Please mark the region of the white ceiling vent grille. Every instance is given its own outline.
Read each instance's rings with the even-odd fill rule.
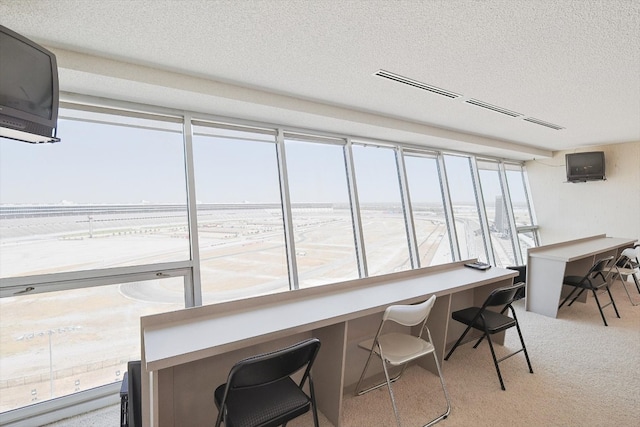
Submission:
[[[499,113],[513,118],[517,118],[528,122],[556,130],[566,129],[561,126],[531,117],[525,117],[524,114],[516,112],[472,98],[463,97],[463,95],[434,86],[384,70],[380,69],[373,74],[373,75],[387,79],[436,94],[444,96],[453,99],[460,98],[460,102],[464,100],[465,103]]]
[[[461,96],[461,95],[453,92],[430,85],[405,77],[383,70],[378,70],[374,75],[421,89],[427,91],[450,98],[457,98]]]
[[[564,127],[554,124],[537,119],[530,117],[529,117],[522,119],[531,123],[532,123],[547,127],[552,129],[559,130],[565,129]]]
[[[511,117],[518,117],[522,116],[522,114],[500,107],[490,104],[474,99],[470,99],[465,102],[467,103],[490,110],[496,112],[507,115]]]

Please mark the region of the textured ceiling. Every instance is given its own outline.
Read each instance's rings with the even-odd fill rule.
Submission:
[[[42,1],[0,0],[0,23],[53,49],[59,56],[61,90],[204,112],[381,138],[523,159],[543,156],[550,151],[573,149],[602,144],[640,141],[640,0],[569,1],[565,0],[430,0],[392,1],[368,0],[266,1],[162,0]],[[373,75],[380,69],[463,95],[455,100]],[[515,118],[469,104],[471,98],[523,114]],[[564,127],[557,131],[523,120],[530,117]]]

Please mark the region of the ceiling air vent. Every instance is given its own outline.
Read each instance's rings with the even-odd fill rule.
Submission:
[[[507,115],[511,117],[519,117],[523,115],[520,113],[514,112],[510,110],[490,104],[474,99],[470,99],[465,102],[473,105],[494,111],[503,114]]]
[[[530,117],[528,117],[523,119],[523,120],[536,124],[547,127],[552,129],[559,130],[565,129],[564,127],[550,123],[537,119]]]
[[[378,70],[374,75],[398,82],[424,90],[440,95],[445,96],[449,98],[457,98],[462,95],[452,92],[433,86],[393,73],[383,70]]]

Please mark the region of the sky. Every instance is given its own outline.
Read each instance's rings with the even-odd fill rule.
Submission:
[[[139,119],[125,119],[127,126],[107,124],[97,121],[116,120],[113,116],[83,113],[83,120],[59,119],[58,131],[61,142],[53,144],[32,144],[0,138],[0,204],[56,204],[62,202],[84,204],[186,203],[186,186],[183,141],[180,124],[155,122]],[[195,136],[193,142],[196,200],[205,203],[279,203],[280,197],[276,148],[275,144],[264,142],[265,135],[258,136],[264,141],[249,141],[239,132],[240,140],[226,137]],[[342,146],[292,141],[284,141],[292,202],[343,203],[348,201],[348,191]],[[361,203],[397,202],[401,199],[394,150],[389,148],[354,145],[353,154],[358,195]],[[442,198],[435,159],[405,157],[410,194],[414,203],[440,203]],[[473,191],[468,158],[446,155],[445,163],[453,203],[468,203],[476,200]],[[495,182],[483,189],[486,200],[491,203],[500,190]]]

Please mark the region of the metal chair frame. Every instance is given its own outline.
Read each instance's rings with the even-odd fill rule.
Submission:
[[[395,305],[387,307],[384,313],[383,318],[373,339],[359,343],[360,347],[369,351],[369,355],[355,390],[355,395],[361,395],[387,385],[397,424],[401,427],[401,422],[391,384],[396,381],[402,376],[410,362],[419,358],[432,354],[434,359],[447,404],[446,411],[423,426],[431,426],[442,420],[447,418],[451,411],[450,398],[444,380],[431,335],[426,323],[431,310],[435,302],[436,297],[434,294],[430,299],[420,304],[412,305]],[[360,391],[360,389],[371,360],[374,354],[380,358],[385,376],[385,381]],[[421,350],[401,355],[386,355],[381,341],[395,341],[399,343],[409,340],[422,346]],[[420,329],[417,336],[406,333],[382,333],[386,322],[394,322],[406,326],[415,326],[420,324]],[[403,366],[396,377],[390,378],[389,369],[387,365],[396,366]],[[422,338],[424,329],[428,332],[428,342]],[[397,351],[401,344],[393,350]]]
[[[316,338],[311,338],[288,347],[271,352],[250,357],[237,362],[231,369],[226,383],[219,386],[214,393],[215,403],[219,410],[215,425],[219,427],[223,421],[225,426],[232,425],[236,427],[265,427],[286,426],[287,422],[307,412],[311,408],[315,427],[319,426],[313,381],[311,371],[314,362],[320,348],[320,341]],[[229,404],[234,401],[243,403],[245,407],[236,409],[245,419],[241,422],[234,421],[238,414],[229,414]],[[295,398],[295,402],[285,408],[279,401],[267,402],[270,396],[281,398]],[[297,385],[290,376],[304,369],[304,374]],[[248,390],[251,394],[249,403],[239,400],[238,393],[246,394]],[[308,381],[309,396],[302,390]],[[285,389],[289,396],[282,395]],[[251,414],[251,421],[245,418]]]
[[[634,248],[630,248],[624,249],[618,258],[609,269],[609,272],[612,276],[612,284],[618,277],[622,283],[629,300],[633,306],[640,305],[639,303],[634,302],[627,288],[626,279],[630,275],[633,279],[638,293],[640,293],[640,284],[636,275],[640,272],[640,268],[637,264],[638,253],[640,249]]]
[[[617,317],[621,318],[610,290],[609,275],[609,265],[615,257],[609,256],[596,261],[586,274],[580,279],[576,280],[576,276],[566,276],[562,284],[574,287],[557,308],[561,308],[573,295],[579,288],[580,290],[567,306],[571,306],[586,290],[591,290],[599,310],[600,314],[605,326],[608,326],[603,309],[612,304]],[[604,288],[609,297],[610,301],[604,305],[600,304],[597,292]],[[602,280],[599,282],[595,282],[598,277]]]
[[[523,351],[530,373],[534,374],[532,367],[515,311],[512,305],[525,285],[524,281],[516,284],[496,289],[491,292],[481,307],[472,307],[454,312],[451,316],[457,321],[467,324],[467,327],[450,350],[444,360],[448,360],[455,350],[462,342],[469,331],[473,328],[484,333],[478,340],[472,348],[476,349],[486,336],[488,341],[494,364],[502,390],[506,390],[499,366],[499,363]],[[492,334],[504,331],[515,326],[521,343],[521,348],[499,359],[497,358],[491,336]],[[489,317],[486,315],[488,307],[503,306],[501,313],[491,312]],[[456,315],[464,312],[469,313],[476,313],[470,320],[463,320],[462,316]],[[510,308],[511,317],[503,314]],[[496,330],[492,330],[494,321],[497,322]]]

